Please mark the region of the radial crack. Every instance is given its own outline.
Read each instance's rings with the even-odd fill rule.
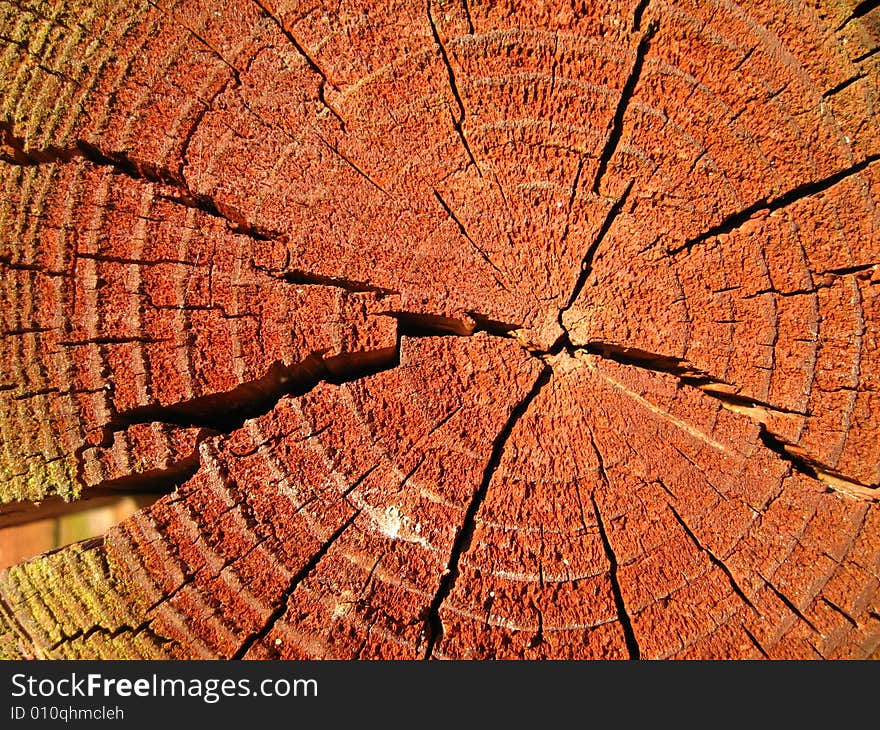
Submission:
[[[845,80],[828,90],[822,93],[822,98],[828,98],[844,90],[854,83],[866,77],[867,73],[861,72]]]
[[[345,353],[325,358],[322,353],[314,353],[298,363],[290,366],[278,361],[272,364],[264,376],[241,384],[229,391],[208,395],[169,405],[154,404],[136,407],[117,414],[110,420],[109,427],[114,430],[122,430],[137,423],[162,422],[184,427],[199,426],[226,433],[241,426],[245,421],[268,413],[284,395],[298,396],[310,391],[322,381],[341,383],[395,367],[398,361],[397,347],[390,347],[356,353]]]
[[[326,286],[341,289],[353,294],[364,293],[374,293],[380,296],[400,295],[399,291],[379,286],[368,282],[349,279],[339,276],[329,276],[297,269],[280,272],[276,272],[259,266],[254,267],[273,277],[298,286]]]
[[[625,113],[632,98],[643,68],[645,58],[650,46],[650,42],[659,27],[657,21],[652,21],[641,35],[636,51],[634,61],[624,85],[613,117],[611,129],[600,157],[599,163],[593,183],[592,189],[595,194],[599,194],[601,182],[606,172],[607,167],[618,147],[623,131],[623,125]],[[638,23],[637,29],[640,28],[642,15],[645,8],[637,9],[634,18],[634,24]]]
[[[490,456],[483,473],[481,483],[474,493],[466,510],[460,527],[453,542],[446,567],[442,574],[437,590],[429,607],[426,618],[427,643],[423,658],[427,660],[431,658],[436,644],[442,636],[443,630],[440,608],[453,589],[459,574],[459,566],[462,555],[470,546],[476,526],[476,517],[486,497],[490,483],[500,464],[507,443],[516,425],[526,412],[531,404],[551,379],[552,369],[545,364],[530,390],[511,412],[506,422],[495,438]]]
[[[346,123],[341,114],[326,100],[326,88],[328,84],[336,91],[336,86],[329,80],[325,72],[288,27],[277,17],[269,11],[261,0],[252,0],[270,20],[271,19],[305,62],[311,71],[315,73],[320,79],[318,91],[318,99],[323,106],[339,121],[342,131],[346,132]]]
[[[797,453],[794,445],[786,443],[770,431],[765,422],[771,414],[805,417],[810,416],[808,412],[788,409],[737,393],[734,385],[718,379],[678,358],[650,353],[637,349],[602,343],[591,343],[581,348],[585,352],[626,365],[674,376],[683,384],[699,389],[708,396],[720,402],[723,408],[745,416],[758,423],[760,428],[759,436],[763,445],[789,463],[795,471],[822,482],[830,489],[860,500],[880,500],[880,490],[872,486],[859,482],[808,456]]]
[[[172,10],[168,10],[162,7],[154,0],[146,0],[148,4],[163,14],[175,23],[186,29],[188,33],[206,48],[219,60],[230,69],[236,80],[236,83],[240,83],[239,70],[223,56],[221,52],[201,34],[186,23],[184,19]]]
[[[470,243],[472,247],[477,253],[498,275],[494,278],[505,291],[509,291],[503,280],[504,274],[498,266],[493,262],[484,249],[479,246],[469,234],[464,225],[449,205],[435,188],[433,191],[436,198],[451,220],[455,223],[463,237]]]
[[[837,32],[841,31],[849,22],[863,17],[873,10],[877,9],[880,5],[880,0],[862,0],[862,2],[858,3],[852,10],[850,14],[836,29]]]
[[[584,159],[582,156],[578,161],[566,210],[566,221],[561,235],[559,239],[559,246],[562,247],[568,237],[571,221],[571,215],[576,197],[578,188],[584,165]]]
[[[363,169],[359,166],[351,159],[340,151],[338,147],[327,140],[319,133],[315,132],[316,136],[324,145],[344,162],[353,170],[366,181],[386,196],[391,197],[389,193],[380,183],[375,180]]]
[[[858,628],[858,622],[846,611],[838,605],[822,595],[821,599],[826,605],[841,616],[854,628]]]
[[[803,622],[815,633],[821,635],[821,633],[817,628],[790,599],[768,580],[762,576],[760,576],[764,583],[785,606],[799,619]]]
[[[560,309],[558,316],[559,323],[565,329],[562,322],[563,316],[573,305],[582,292],[591,271],[594,258],[602,242],[609,231],[614,221],[621,211],[635,182],[631,180],[618,199],[610,208],[596,236],[583,257],[576,282],[566,302],[565,306]]]
[[[759,652],[766,660],[771,658],[757,639],[753,634],[747,627],[743,625],[742,628],[745,633],[751,642]]]
[[[472,321],[446,316],[395,310],[387,310],[378,314],[396,319],[398,323],[398,332],[400,336],[417,337],[450,336],[450,335],[467,337],[482,332],[499,337],[509,338],[512,331],[520,329],[522,325],[498,321],[483,314],[471,311],[465,313]]]
[[[468,0],[462,0],[462,4],[465,15],[468,28],[468,32],[470,35],[474,35],[474,27],[470,10]]]
[[[617,574],[618,570],[618,561],[607,535],[605,527],[595,498],[595,494],[591,494],[591,501],[595,514],[600,537],[609,565],[609,577],[620,624],[623,631],[630,659],[639,660],[641,656],[639,645],[633,629],[631,620],[626,608]],[[601,456],[598,448],[594,448],[601,465]],[[604,468],[601,469],[607,486],[607,479],[604,475]]]
[[[171,404],[152,404],[139,406],[114,414],[104,428],[104,446],[111,445],[114,432],[124,431],[135,424],[162,423],[184,428],[197,427],[204,429],[196,438],[197,445],[210,436],[228,433],[242,426],[244,422],[270,412],[284,396],[297,397],[310,391],[323,382],[339,385],[366,377],[399,366],[401,337],[473,336],[477,331],[504,338],[520,326],[500,322],[476,313],[469,313],[473,322],[434,315],[405,312],[378,313],[397,319],[398,339],[394,346],[358,352],[344,352],[330,356],[318,351],[291,366],[276,360],[263,376],[242,383],[230,390],[197,397]],[[81,498],[69,502],[59,496],[46,497],[38,505],[28,500],[10,502],[0,505],[0,529],[11,526],[89,509],[120,496],[153,495],[157,498],[171,493],[195,474],[199,467],[199,456],[196,452],[165,467],[152,469],[107,480],[86,488]],[[86,443],[73,453],[80,480],[85,483],[83,453],[94,446]],[[316,283],[310,276],[309,283]]]
[[[880,44],[872,49],[858,56],[853,58],[852,61],[855,64],[861,64],[880,52]]]
[[[471,150],[463,129],[466,112],[462,98],[457,85],[455,74],[448,55],[446,48],[441,39],[431,10],[431,0],[427,0],[427,13],[432,35],[446,69],[450,88],[458,108],[458,117],[453,116],[453,125],[460,140],[471,162],[475,167],[481,178],[482,173]]]
[[[292,578],[279,599],[276,606],[260,629],[248,636],[230,658],[237,660],[243,659],[255,644],[265,638],[285,613],[288,601],[296,589],[316,567],[332,546],[351,525],[360,513],[359,509],[347,519],[324,543],[318,551],[314,553],[310,559]]]
[[[249,222],[240,211],[207,195],[191,191],[179,174],[165,167],[133,158],[125,152],[106,151],[84,140],[77,140],[69,148],[51,145],[41,149],[26,149],[23,137],[15,136],[12,122],[0,120],[0,132],[2,136],[2,144],[10,151],[0,154],[0,159],[10,164],[25,166],[56,163],[68,163],[78,160],[84,160],[100,167],[108,167],[135,180],[143,180],[168,186],[180,192],[176,195],[160,193],[155,197],[198,210],[225,221],[233,233],[243,234],[260,241],[277,239],[281,237],[280,232],[267,230]]]
[[[633,16],[632,28],[635,33],[641,30],[641,25],[644,13],[649,4],[649,0],[641,0],[634,11]]]
[[[711,550],[704,546],[677,511],[671,504],[667,506],[679,524],[697,548],[706,554],[709,558],[712,564],[721,570],[726,576],[732,588],[738,597],[752,609],[756,610],[752,602],[741,588],[729,569]]]
[[[831,490],[842,493],[854,499],[870,501],[880,501],[880,489],[860,482],[840,473],[816,460],[795,451],[795,447],[769,431],[765,424],[760,423],[760,439],[764,446],[789,463],[794,471],[820,481]]]
[[[880,266],[880,262],[875,261],[869,263],[856,265],[845,267],[829,269],[823,272],[819,274],[832,274],[838,276],[845,276],[859,273],[873,269]]]
[[[50,652],[56,650],[63,644],[77,640],[86,641],[92,636],[96,634],[101,634],[112,640],[125,633],[129,633],[135,635],[148,628],[150,621],[146,621],[137,626],[133,626],[126,624],[122,624],[114,629],[109,628],[99,624],[96,624],[88,628],[81,628],[69,635],[65,635],[62,631],[60,638],[45,649]]]
[[[719,223],[675,248],[667,250],[671,256],[689,249],[714,237],[731,233],[749,220],[757,213],[763,211],[773,212],[782,209],[810,196],[823,192],[846,179],[859,174],[870,165],[880,160],[880,154],[876,154],[820,180],[799,185],[771,199],[763,198],[743,209],[726,217]]]
[[[284,396],[297,397],[310,391],[322,382],[340,384],[360,379],[398,366],[400,357],[400,337],[473,336],[477,331],[505,338],[520,325],[502,323],[472,312],[473,322],[433,315],[404,312],[386,312],[398,322],[398,340],[394,346],[359,352],[345,352],[327,357],[324,352],[315,352],[292,366],[276,360],[263,376],[240,384],[231,390],[197,397],[171,404],[152,404],[139,406],[114,414],[106,425],[103,447],[112,443],[113,433],[126,430],[135,424],[164,423],[184,428],[199,427],[205,430],[197,436],[197,444],[209,436],[228,433],[242,426],[244,422],[270,412]],[[59,496],[46,497],[38,506],[31,501],[10,502],[0,506],[0,528],[85,510],[121,496],[153,495],[157,498],[171,493],[195,474],[199,467],[199,456],[196,452],[165,467],[152,469],[107,480],[86,488],[81,498],[68,502]],[[73,453],[81,481],[85,482],[83,455],[93,445],[85,443]]]
[[[679,358],[647,352],[638,348],[625,347],[608,343],[592,342],[582,347],[583,351],[626,365],[674,376],[683,383],[699,389],[708,395],[729,405],[745,408],[758,408],[771,412],[789,415],[808,416],[808,413],[775,405],[738,393],[735,385],[719,379]]]

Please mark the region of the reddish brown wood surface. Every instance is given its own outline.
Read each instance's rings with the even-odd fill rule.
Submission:
[[[878,125],[880,14],[877,3],[834,0],[547,2],[430,1],[321,3],[1,0],[0,5],[0,294],[0,528],[18,526],[126,495],[157,499],[105,533],[0,572],[0,654],[11,657],[412,658],[865,658],[880,652],[880,132]]]

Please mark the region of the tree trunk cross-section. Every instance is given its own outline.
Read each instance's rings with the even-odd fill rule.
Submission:
[[[12,658],[865,658],[880,653],[880,6],[853,0],[420,1],[315,3],[215,0],[0,0],[0,527],[20,524],[118,494],[161,496],[107,532],[0,572],[0,654]]]

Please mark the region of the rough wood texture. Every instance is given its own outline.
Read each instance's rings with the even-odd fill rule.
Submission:
[[[880,116],[880,10],[877,3],[836,0],[537,2],[460,0],[318,3],[75,0],[63,3],[0,0],[0,293],[0,478],[0,525],[20,524],[116,494],[163,495],[103,536],[25,562],[0,574],[0,654],[15,657],[657,658],[870,657],[880,652]]]

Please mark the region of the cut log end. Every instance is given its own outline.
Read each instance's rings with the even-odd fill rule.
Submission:
[[[25,1],[0,8],[0,544],[31,525],[128,499],[118,522],[0,572],[0,656],[29,658],[603,658],[867,658],[880,653],[880,66],[880,10],[871,2],[743,2],[723,9],[684,0],[628,0],[602,3],[358,2],[299,10],[290,3],[79,0],[51,7]]]

